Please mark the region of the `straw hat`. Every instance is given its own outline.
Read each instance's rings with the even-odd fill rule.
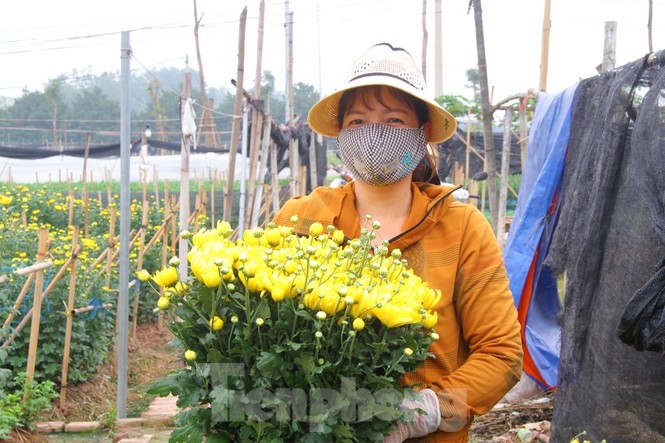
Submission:
[[[338,121],[339,102],[344,91],[362,86],[375,85],[383,85],[395,88],[405,92],[422,101],[427,105],[429,112],[429,119],[432,124],[432,132],[428,141],[436,143],[446,140],[454,133],[457,125],[455,118],[428,95],[424,78],[411,55],[404,49],[394,47],[388,43],[380,43],[370,48],[364,55],[357,59],[348,74],[345,83],[328,96],[323,98],[312,107],[308,116],[308,124],[315,132],[328,137],[337,137],[340,129]]]

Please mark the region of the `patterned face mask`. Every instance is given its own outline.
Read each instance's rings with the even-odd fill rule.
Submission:
[[[352,176],[374,186],[384,186],[398,182],[414,171],[416,167],[426,154],[427,145],[424,130],[420,128],[397,128],[382,124],[367,124],[355,128],[341,130],[338,135],[337,146],[342,160],[349,169]]]

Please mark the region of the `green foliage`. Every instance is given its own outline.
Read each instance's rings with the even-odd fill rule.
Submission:
[[[0,387],[0,432],[0,439],[7,439],[13,429],[33,429],[35,423],[41,413],[50,410],[52,400],[58,397],[58,395],[54,388],[54,383],[50,381],[38,382],[34,380],[26,381],[26,373],[19,373],[14,379],[14,384],[17,388],[10,392],[5,391],[6,388]]]
[[[73,215],[72,223],[79,228],[79,244],[81,251],[76,257],[76,273],[74,309],[86,308],[91,310],[73,315],[68,380],[72,384],[87,380],[97,372],[101,364],[108,361],[115,335],[117,289],[119,281],[117,262],[107,272],[104,254],[108,254],[110,221],[110,210],[117,208],[117,194],[107,206],[96,198],[88,198],[87,203],[46,186],[0,185],[0,260],[0,272],[10,277],[9,281],[0,284],[0,325],[4,324],[10,311],[14,317],[6,330],[0,330],[0,344],[10,337],[33,305],[34,283],[27,285],[24,301],[15,308],[17,297],[23,290],[29,277],[12,273],[36,262],[39,230],[43,227],[48,229],[49,251],[47,259],[54,265],[44,270],[43,290],[50,289],[42,304],[38,350],[34,378],[39,381],[50,380],[58,383],[61,376],[70,285],[69,271],[56,282],[55,277],[72,257],[72,242],[73,226],[69,226],[70,207]],[[7,377],[7,373],[25,370],[29,345],[29,327],[19,332],[11,343],[11,352],[6,352],[6,348],[0,348],[0,383],[14,390],[13,382]],[[132,320],[134,296],[138,297],[138,322],[157,320],[153,310],[155,299],[153,293],[139,283],[130,290],[130,320]],[[152,204],[148,213],[145,237],[147,243],[159,229],[164,219],[163,210]],[[162,243],[158,241],[144,254],[142,268],[153,271],[161,266]],[[131,204],[130,230],[138,231],[142,225],[143,206],[134,200]],[[137,241],[130,250],[130,281],[134,278],[139,245]],[[120,245],[116,243],[112,245],[112,252],[116,252]]]
[[[461,95],[444,95],[435,99],[437,102],[455,117],[462,117],[466,118],[469,112],[470,112],[472,116],[477,116],[481,114],[480,103],[472,101]]]

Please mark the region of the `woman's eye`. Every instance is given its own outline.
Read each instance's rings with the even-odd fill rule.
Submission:
[[[361,119],[352,119],[354,120],[350,120],[348,123],[349,126],[354,125],[362,125],[363,123]]]
[[[396,118],[389,118],[388,121],[388,123],[395,124],[404,124],[404,121],[402,119]]]

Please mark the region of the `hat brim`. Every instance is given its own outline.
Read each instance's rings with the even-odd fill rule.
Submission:
[[[398,89],[422,101],[427,105],[429,113],[429,120],[432,125],[432,130],[427,141],[434,143],[443,142],[453,135],[457,126],[455,118],[435,101],[427,97],[421,92],[401,79],[383,75],[369,75],[352,80],[339,89],[317,102],[310,110],[308,116],[308,125],[316,132],[324,136],[335,138],[341,129],[338,122],[339,106],[340,100],[344,92],[353,89],[364,86],[388,86]]]

